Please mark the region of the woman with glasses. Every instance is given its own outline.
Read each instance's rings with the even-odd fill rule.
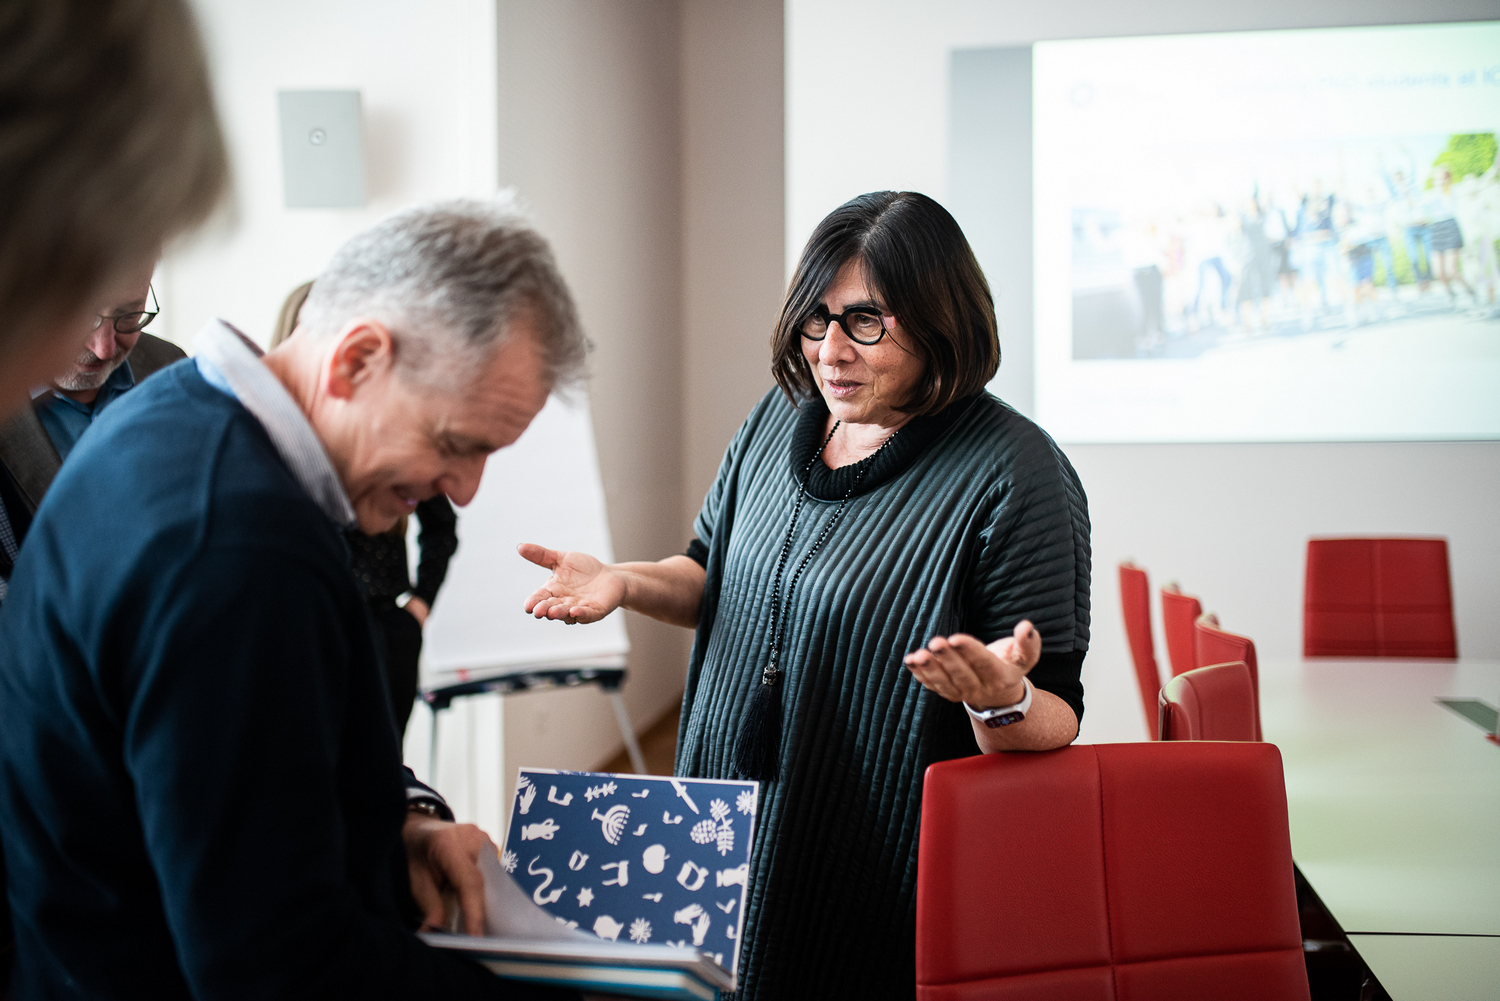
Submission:
[[[918,193],[879,192],[855,198],[820,223],[802,254],[772,339],[772,370],[779,386],[757,405],[730,444],[685,554],[653,563],[602,564],[588,555],[523,546],[521,554],[553,572],[525,606],[536,617],[590,623],[621,606],[695,629],[675,769],[685,777],[751,777],[762,781],[740,963],[740,998],[910,998],[914,990],[914,891],[922,777],[928,764],[978,752],[1053,749],[1074,740],[1082,713],[1081,663],[1088,644],[1090,560],[1086,498],[1071,464],[1045,433],[985,390],[1000,361],[991,291],[959,226],[939,204]]]

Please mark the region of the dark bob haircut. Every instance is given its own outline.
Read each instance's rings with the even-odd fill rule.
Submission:
[[[772,339],[772,373],[779,386],[795,404],[817,394],[816,382],[803,353],[800,325],[816,309],[841,269],[850,262],[859,262],[871,292],[898,321],[905,336],[898,345],[921,358],[924,370],[911,395],[896,408],[911,415],[939,412],[954,401],[980,392],[998,371],[1000,353],[994,304],[989,285],[959,225],[941,205],[921,193],[884,191],[861,195],[839,207],[817,226],[802,254],[790,284]]]

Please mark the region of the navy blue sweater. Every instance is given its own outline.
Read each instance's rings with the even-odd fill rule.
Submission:
[[[83,438],[38,510],[0,615],[0,821],[17,937],[13,997],[172,998],[476,998],[545,996],[499,980],[466,960],[432,950],[417,939],[400,833],[406,812],[400,756],[366,616],[339,532],[295,481],[261,426],[240,404],[206,384],[189,361],[156,376],[114,405]]]

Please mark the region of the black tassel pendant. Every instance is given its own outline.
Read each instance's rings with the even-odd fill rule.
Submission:
[[[781,736],[780,672],[775,666],[768,666],[752,697],[740,732],[734,745],[733,762],[738,779],[768,781],[778,776],[779,769]]]

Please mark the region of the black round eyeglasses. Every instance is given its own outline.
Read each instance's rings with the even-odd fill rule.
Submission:
[[[822,340],[826,337],[829,327],[835,322],[839,323],[849,338],[859,344],[869,346],[878,343],[888,331],[883,318],[889,315],[871,307],[851,307],[838,314],[833,314],[821,305],[800,324],[801,336],[811,340]]]

